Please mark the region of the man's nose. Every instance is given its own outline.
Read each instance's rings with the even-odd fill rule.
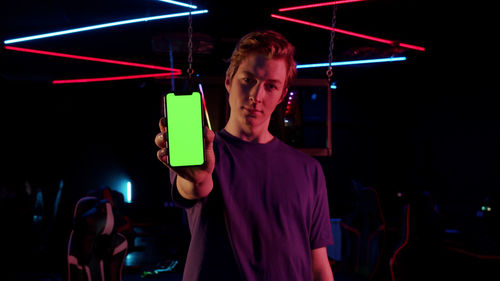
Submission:
[[[257,103],[261,103],[262,101],[262,99],[265,93],[264,83],[256,83],[255,87],[252,90],[250,94],[249,99],[252,102]]]

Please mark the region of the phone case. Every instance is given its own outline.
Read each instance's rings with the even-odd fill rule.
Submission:
[[[164,113],[167,123],[168,159],[168,164],[173,167],[198,166],[205,164],[203,128],[204,124],[201,94],[198,92],[168,92],[164,98]]]

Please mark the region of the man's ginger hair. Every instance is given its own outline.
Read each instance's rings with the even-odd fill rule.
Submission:
[[[230,60],[230,64],[226,72],[226,76],[231,82],[241,63],[249,56],[255,54],[262,55],[269,59],[284,59],[287,67],[287,73],[284,90],[286,90],[295,77],[297,72],[296,68],[296,64],[294,60],[295,47],[281,34],[274,31],[269,30],[267,31],[260,31],[252,32],[242,37],[238,44],[236,46],[233,52]]]

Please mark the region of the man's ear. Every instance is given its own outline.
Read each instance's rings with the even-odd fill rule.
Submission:
[[[225,87],[228,95],[230,93],[231,83],[231,79],[227,76],[226,75],[225,82]]]

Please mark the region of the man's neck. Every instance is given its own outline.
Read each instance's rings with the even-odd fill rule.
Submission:
[[[224,129],[230,134],[242,140],[249,142],[259,143],[263,144],[268,143],[274,139],[274,136],[268,131],[267,127],[256,128],[250,127],[246,127],[244,128],[240,126],[235,124],[229,120]]]

